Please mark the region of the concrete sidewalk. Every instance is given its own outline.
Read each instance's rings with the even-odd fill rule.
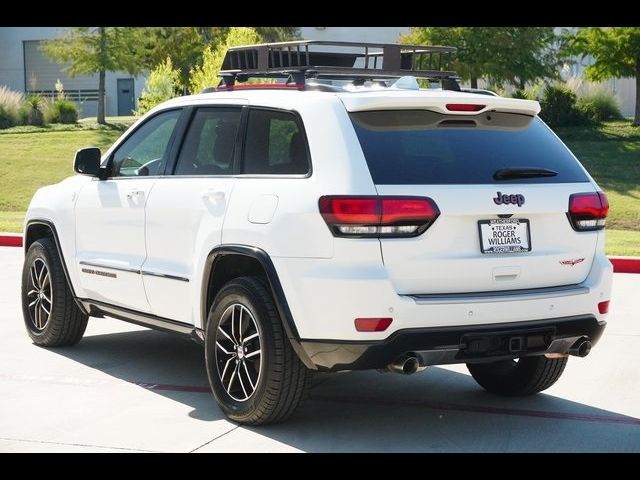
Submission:
[[[299,451],[321,452],[336,451],[504,452],[525,451],[595,451],[640,452],[640,370],[636,356],[640,348],[640,325],[637,315],[640,305],[640,275],[615,274],[609,325],[601,342],[586,359],[572,358],[561,380],[544,394],[522,399],[505,399],[485,393],[469,376],[464,366],[434,367],[410,377],[369,372],[316,375],[310,397],[293,418],[283,425],[255,428],[238,427],[224,418],[208,391],[202,348],[193,342],[110,319],[91,319],[85,338],[76,347],[48,350],[32,345],[24,329],[19,303],[19,277],[22,259],[22,249],[0,247],[0,451],[194,451],[198,452]]]

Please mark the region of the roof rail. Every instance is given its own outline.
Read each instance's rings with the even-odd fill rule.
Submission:
[[[418,78],[442,81],[443,88],[458,90],[455,71],[449,70],[456,48],[443,46],[427,46],[353,42],[301,40],[297,41],[231,47],[227,50],[219,76],[227,89],[232,88],[236,81],[242,82],[252,78],[287,78],[287,83],[291,83],[304,87],[307,79],[316,78],[352,80],[356,83],[369,79],[389,79],[410,75]]]

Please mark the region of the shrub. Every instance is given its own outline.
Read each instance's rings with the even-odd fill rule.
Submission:
[[[12,127],[16,125],[18,121],[17,113],[1,104],[0,105],[0,129],[4,129]]]
[[[5,86],[0,86],[0,129],[9,128],[17,124],[19,120],[18,112],[24,99],[23,95],[21,93],[11,90]]]
[[[578,98],[576,105],[578,109],[592,121],[596,123],[599,123],[605,120],[619,119],[623,118],[620,109],[619,101],[615,95],[606,91],[601,89],[585,95]]]
[[[137,115],[142,115],[157,105],[176,96],[181,87],[180,82],[180,69],[174,69],[171,59],[168,56],[167,59],[154,68],[150,73],[149,77],[146,81],[141,97],[138,102],[138,110],[134,113]]]
[[[576,94],[567,87],[559,85],[549,85],[544,89],[540,103],[542,108],[540,116],[549,126],[555,127],[559,126],[582,125],[590,123],[589,117],[576,106],[577,99]]]
[[[45,123],[44,112],[43,114],[44,102],[42,96],[35,94],[28,96],[26,100],[26,104],[28,108],[27,119],[26,124],[36,126],[43,126]]]
[[[78,111],[74,102],[69,100],[59,98],[54,100],[50,108],[49,121],[53,123],[72,124],[76,123],[78,119]]]

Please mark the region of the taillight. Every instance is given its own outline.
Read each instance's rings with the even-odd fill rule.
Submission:
[[[319,200],[319,209],[325,221],[334,235],[342,237],[410,237],[420,235],[436,220],[440,213],[435,203],[429,198],[424,197],[368,196],[322,196]]]
[[[580,231],[600,230],[604,228],[609,208],[607,197],[603,192],[594,192],[590,193],[580,193],[571,195],[569,201],[569,209],[568,216],[572,226],[575,230]]]
[[[474,112],[482,110],[486,105],[468,104],[446,104],[447,110],[452,111]]]

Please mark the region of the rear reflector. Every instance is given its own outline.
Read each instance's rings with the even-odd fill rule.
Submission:
[[[378,332],[386,330],[392,322],[392,318],[358,318],[354,321],[356,330],[360,332]]]
[[[485,108],[485,105],[467,104],[446,104],[447,110],[452,111],[474,112],[479,111]]]
[[[440,213],[435,203],[429,198],[424,197],[366,196],[361,197],[351,196],[324,196],[319,199],[319,210],[334,236],[367,237],[408,237],[420,235],[436,220]]]
[[[607,197],[603,192],[592,192],[586,193],[571,194],[569,202],[569,209],[568,216],[573,228],[578,231],[586,231],[604,229],[609,208]]]
[[[606,301],[605,301],[598,303],[598,310],[600,314],[604,314],[608,313],[610,301],[608,300]]]

